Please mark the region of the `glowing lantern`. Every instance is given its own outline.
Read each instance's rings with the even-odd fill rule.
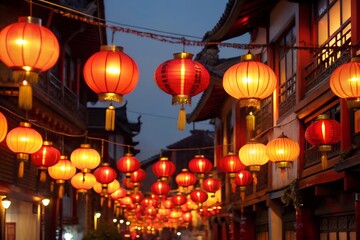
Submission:
[[[186,222],[190,223],[192,220],[192,213],[190,212],[185,212],[184,214],[183,212],[182,218],[184,222]]]
[[[233,193],[236,189],[235,188],[234,179],[236,175],[236,173],[246,168],[246,167],[240,160],[239,156],[234,154],[233,152],[229,152],[226,156],[220,159],[218,169],[226,173],[228,173],[229,178]]]
[[[162,201],[162,204],[165,209],[173,209],[175,205],[173,201],[172,202],[172,197],[168,198],[167,199]]]
[[[130,177],[132,172],[137,171],[140,167],[140,161],[136,158],[134,157],[132,153],[127,153],[124,157],[120,158],[117,162],[117,167],[121,172],[125,173],[127,181],[130,182]]]
[[[221,186],[221,181],[215,178],[208,178],[204,180],[203,187],[206,192],[210,193],[210,196],[213,197],[214,197],[215,192],[219,190]]]
[[[103,191],[105,191],[107,187],[107,185],[116,179],[117,175],[116,171],[111,167],[110,167],[108,163],[103,163],[101,166],[94,171],[94,175],[96,178],[97,182],[101,183],[102,185]]]
[[[120,202],[121,206],[125,207],[129,205],[133,204],[132,198],[128,196],[126,196],[122,198],[121,197]]]
[[[186,195],[185,197],[183,194],[179,193],[178,194],[172,197],[171,200],[175,205],[176,206],[180,206],[186,203],[187,201]]]
[[[72,186],[76,189],[78,193],[85,193],[89,190],[93,188],[94,184],[96,183],[96,179],[94,175],[91,173],[84,173],[78,172],[80,173],[76,173],[71,179],[71,182]]]
[[[252,175],[250,171],[244,170],[242,170],[237,173],[234,181],[236,185],[240,187],[240,194],[242,201],[242,203],[245,197],[245,193],[246,187],[252,183]]]
[[[206,89],[210,82],[210,76],[205,67],[196,61],[192,61],[193,54],[184,52],[174,54],[174,59],[166,61],[159,66],[157,68],[155,72],[155,80],[159,88],[166,93],[172,95],[172,105],[181,104],[182,106],[179,114],[178,129],[181,130],[185,130],[185,123],[186,113],[183,104],[191,104],[191,97],[200,93]]]
[[[100,101],[109,101],[122,102],[123,95],[127,94],[134,90],[137,84],[139,76],[138,68],[136,62],[126,54],[123,51],[122,47],[111,45],[105,45],[101,47],[100,51],[91,56],[84,65],[84,79],[88,86],[96,93],[97,93]],[[115,126],[115,109],[111,103],[106,112],[105,130],[109,131],[113,131]]]
[[[175,164],[166,157],[161,157],[159,161],[152,165],[152,170],[157,177],[160,178],[161,181],[167,181],[168,178],[173,175],[176,169]]]
[[[115,201],[126,196],[127,195],[127,191],[124,188],[120,187],[118,188],[120,189],[118,189],[112,193],[110,195],[111,199]]]
[[[202,204],[203,203],[208,199],[208,195],[205,191],[201,190],[198,188],[197,188],[190,193],[190,197],[193,202],[197,203],[200,208]]]
[[[188,166],[191,172],[196,173],[199,179],[200,186],[202,186],[202,182],[205,176],[205,173],[209,172],[213,167],[213,166],[210,160],[204,157],[204,155],[195,155],[195,157],[189,161]]]
[[[180,188],[180,192],[182,192],[182,187],[186,193],[187,187],[194,185],[196,182],[196,178],[194,174],[188,171],[188,169],[182,169],[182,171],[178,174],[176,175],[175,180],[176,182],[181,188]]]
[[[75,149],[70,155],[70,159],[76,168],[80,170],[82,172],[89,172],[99,166],[101,159],[100,155],[95,149],[91,148],[91,144],[82,144],[81,143],[80,148]]]
[[[151,216],[149,217],[154,217],[157,213],[156,209],[152,206],[150,206],[146,208],[145,211],[146,215]]]
[[[120,188],[120,184],[118,180],[114,179],[113,181],[108,184],[104,192],[104,190],[102,184],[98,182],[95,183],[93,187],[94,191],[100,194],[100,195],[104,195],[106,197],[114,192]]]
[[[0,112],[0,142],[2,142],[5,138],[8,130],[8,126],[6,117]]]
[[[135,204],[139,204],[144,198],[144,195],[140,192],[135,192],[137,193],[132,193],[130,196]]]
[[[59,44],[54,34],[47,28],[41,26],[41,19],[32,17],[19,17],[18,22],[9,25],[1,30],[0,35],[0,59],[5,65],[13,70],[13,77],[17,82],[26,80],[31,84],[37,82],[39,73],[47,70],[54,66],[58,59],[59,55]],[[25,107],[26,110],[30,110],[33,107],[27,103],[31,102],[32,95],[26,97],[24,100],[28,102],[19,102],[19,107]]]
[[[146,173],[143,169],[139,168],[139,169],[131,173],[130,178],[131,182],[135,184],[134,185],[135,191],[137,191],[140,183],[141,182],[146,179]]]
[[[276,164],[277,167],[281,169],[281,173],[283,174],[284,170],[287,168],[291,167],[292,163],[298,158],[300,152],[300,148],[298,143],[290,138],[289,138],[282,133],[279,137],[270,141],[266,146],[266,153],[269,159]]]
[[[128,180],[130,179],[124,178],[122,182],[123,186],[127,189],[134,189],[135,187],[135,183],[132,182]]]
[[[268,66],[260,62],[256,61],[255,56],[251,54],[246,54],[241,57],[241,62],[231,67],[224,73],[223,80],[223,86],[225,91],[234,98],[239,99],[240,107],[253,107],[256,109],[260,109],[260,101],[265,98],[271,95],[275,89],[277,85],[277,80],[275,74],[272,69]]]
[[[160,181],[159,180],[157,181],[151,185],[151,191],[155,194],[159,195],[159,197],[166,196],[170,190],[170,187],[166,182]]]
[[[31,155],[31,160],[34,164],[38,166],[38,170],[40,171],[40,181],[44,182],[46,179],[47,168],[54,165],[58,162],[59,162],[61,154],[59,150],[52,146],[52,142],[48,141],[44,141],[42,147],[36,152]]]
[[[358,108],[360,105],[360,57],[355,57],[351,59],[351,62],[346,63],[337,68],[332,74],[330,78],[330,86],[333,93],[339,97],[347,100],[347,104],[349,108]]]
[[[21,122],[19,127],[14,128],[7,134],[6,138],[6,142],[9,149],[17,154],[17,159],[20,160],[19,168],[18,173],[18,177],[22,178],[24,173],[24,161],[28,161],[29,155],[34,153],[40,149],[43,143],[42,137],[37,131],[32,128],[30,123],[26,122]]]
[[[321,153],[321,157],[322,169],[325,169],[327,166],[327,152],[332,151],[332,146],[340,141],[341,137],[341,131],[339,122],[335,120],[331,119],[326,115],[319,115],[315,121],[306,129],[305,133],[305,137],[308,142],[313,145],[318,147]]]
[[[67,159],[67,157],[62,155],[60,158],[60,161],[56,164],[50,167],[48,167],[48,172],[50,176],[50,177],[57,181],[55,182],[59,184],[60,184],[59,189],[59,197],[62,198],[64,193],[64,188],[63,183],[64,185],[65,181],[70,179],[74,176],[76,172],[76,168],[71,161]]]
[[[182,213],[180,211],[176,210],[171,210],[170,213],[169,217],[172,219],[177,219],[181,217],[182,215]]]

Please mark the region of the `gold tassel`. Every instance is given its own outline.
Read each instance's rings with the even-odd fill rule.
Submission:
[[[18,171],[18,176],[19,178],[23,178],[24,174],[24,161],[20,161]]]
[[[178,117],[178,130],[185,130],[186,114],[186,112],[183,106],[182,106],[179,112]]]
[[[105,126],[105,130],[108,131],[114,131],[115,127],[115,108],[111,103],[106,109]]]
[[[59,187],[58,192],[59,198],[61,198],[62,199],[64,195],[64,188],[63,184],[60,184]]]
[[[282,182],[285,182],[286,177],[284,176],[286,176],[285,172],[286,174],[285,170],[286,172],[286,168],[280,168],[280,180],[281,178]]]
[[[109,198],[107,199],[108,203],[108,208],[110,209],[112,205],[111,199]]]
[[[20,82],[24,80],[25,78],[28,82],[32,83],[36,83],[38,82],[39,74],[37,72],[33,72],[21,70],[13,70],[12,75],[15,82]]]
[[[18,106],[20,108],[26,110],[31,110],[32,108],[32,87],[25,79],[19,87]]]
[[[253,179],[253,193],[257,192],[256,191],[257,183],[257,177],[255,172],[254,171],[252,175]]]
[[[327,167],[327,153],[325,152],[321,152],[321,162],[322,170],[325,170]]]
[[[236,192],[236,186],[234,178],[230,178],[230,183],[233,194],[234,193]]]
[[[47,172],[40,170],[40,171],[40,180],[41,182],[45,182],[46,180],[46,176],[47,178],[46,173]]]
[[[102,207],[104,202],[104,198],[105,197],[101,196],[100,201],[100,206]]]

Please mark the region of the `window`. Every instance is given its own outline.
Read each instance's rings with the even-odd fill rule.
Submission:
[[[296,80],[297,58],[297,51],[293,48],[296,44],[296,33],[295,24],[293,24],[283,35],[278,42],[279,48],[278,57],[279,87],[279,116],[280,116],[287,112],[295,105],[296,95]]]
[[[355,216],[353,215],[342,215],[340,216],[334,216],[322,217],[320,221],[320,239],[323,240],[354,240],[356,239],[355,228],[354,221],[355,223]]]

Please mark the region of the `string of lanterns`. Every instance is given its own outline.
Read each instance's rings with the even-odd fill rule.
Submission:
[[[161,158],[153,167],[153,171],[159,179],[151,185],[152,196],[148,199],[139,190],[140,181],[144,181],[146,174],[140,170],[140,161],[130,153],[117,160],[117,169],[126,175],[123,185],[128,189],[135,189],[134,191],[121,188],[115,170],[102,160],[100,154],[88,144],[82,144],[70,154],[70,160],[56,149],[47,141],[43,141],[41,135],[27,122],[21,122],[19,126],[8,132],[6,119],[1,112],[0,118],[1,123],[0,140],[6,139],[7,147],[18,156],[19,166],[18,176],[23,178],[24,162],[29,160],[29,155],[40,171],[47,170],[50,176],[59,186],[59,197],[63,197],[65,181],[69,180],[79,192],[85,192],[91,189],[100,194],[102,199],[113,200],[116,212],[124,211],[125,216],[140,225],[163,226],[164,220],[169,220],[170,226],[186,226],[191,218],[188,211],[196,210],[200,216],[209,217],[214,209],[213,213],[218,212],[220,204],[211,197],[221,188],[221,182],[215,177],[204,178],[213,168],[211,161],[202,155],[197,155],[189,161],[188,167],[190,172],[185,168],[174,178],[179,187],[178,193],[169,200],[170,185],[166,182],[175,173],[175,166],[168,158]],[[31,17],[20,17],[19,22],[4,28],[0,33],[0,58],[13,72],[13,77],[19,84],[19,107],[29,110],[31,105],[20,99],[31,98],[31,84],[36,84],[38,73],[48,70],[56,63],[59,53],[58,43],[55,36]],[[253,139],[239,149],[238,159],[232,152],[220,160],[219,170],[228,173],[233,192],[239,185],[242,202],[244,201],[244,188],[252,183],[256,186],[257,182],[256,175],[262,165],[271,160],[282,170],[291,166],[292,162],[298,158],[299,152],[298,143],[283,135],[265,145]],[[89,87],[99,95],[100,101],[121,101],[122,96],[132,91],[136,86],[139,74],[136,63],[117,46],[102,46],[100,52],[94,54],[84,65],[84,78]],[[182,104],[179,116],[179,129],[183,129],[184,112],[183,105],[190,103],[191,97],[204,91],[209,84],[210,77],[205,67],[192,59],[192,53],[175,54],[175,59],[164,62],[155,70],[155,81],[163,91],[173,96],[173,104]],[[240,101],[240,107],[260,109],[260,101],[272,94],[277,85],[276,76],[268,66],[257,61],[250,55],[245,55],[240,63],[230,68],[224,73],[223,86],[227,93]],[[331,151],[331,146],[340,141],[340,124],[334,120],[321,116],[306,129],[305,138],[311,145],[318,146],[322,154],[322,167],[326,168],[326,152]],[[331,77],[330,86],[334,93],[347,100],[350,107],[356,106],[360,98],[358,90],[359,61],[355,60],[338,68]],[[114,113],[110,103],[107,109],[106,131],[114,130]],[[250,172],[244,169],[249,168]]]

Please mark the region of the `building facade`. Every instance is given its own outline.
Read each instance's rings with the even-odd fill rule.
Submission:
[[[237,0],[228,2],[227,7],[221,19],[212,30],[205,34],[203,42],[221,42],[250,33],[250,41],[247,51],[255,55],[259,61],[265,63],[274,70],[278,83],[277,88],[271,96],[261,101],[261,109],[254,112],[255,120],[255,138],[265,144],[283,134],[299,143],[301,155],[283,175],[273,162],[269,162],[262,166],[257,174],[257,185],[247,187],[245,200],[241,201],[239,194],[229,191],[229,183],[222,189],[224,196],[224,207],[231,215],[224,213],[224,217],[212,220],[212,239],[360,239],[359,192],[358,120],[358,110],[347,107],[346,100],[338,98],[330,89],[329,80],[334,70],[354,57],[358,55],[359,2],[355,0],[313,1],[255,1]],[[223,148],[216,148],[214,157],[216,163],[230,151],[237,151],[249,141],[246,128],[246,118],[250,110],[246,108],[240,108],[237,100],[227,95],[222,86],[222,78],[226,70],[231,66],[238,63],[240,59],[219,59],[217,46],[205,47],[196,57],[209,68],[212,76],[210,86],[204,93],[196,109],[187,117],[188,123],[210,119],[215,123],[215,146],[221,144]],[[305,130],[321,114],[325,114],[339,122],[341,127],[341,142],[331,147],[332,151],[328,153],[328,164],[324,170],[321,166],[321,152],[305,140]]]

